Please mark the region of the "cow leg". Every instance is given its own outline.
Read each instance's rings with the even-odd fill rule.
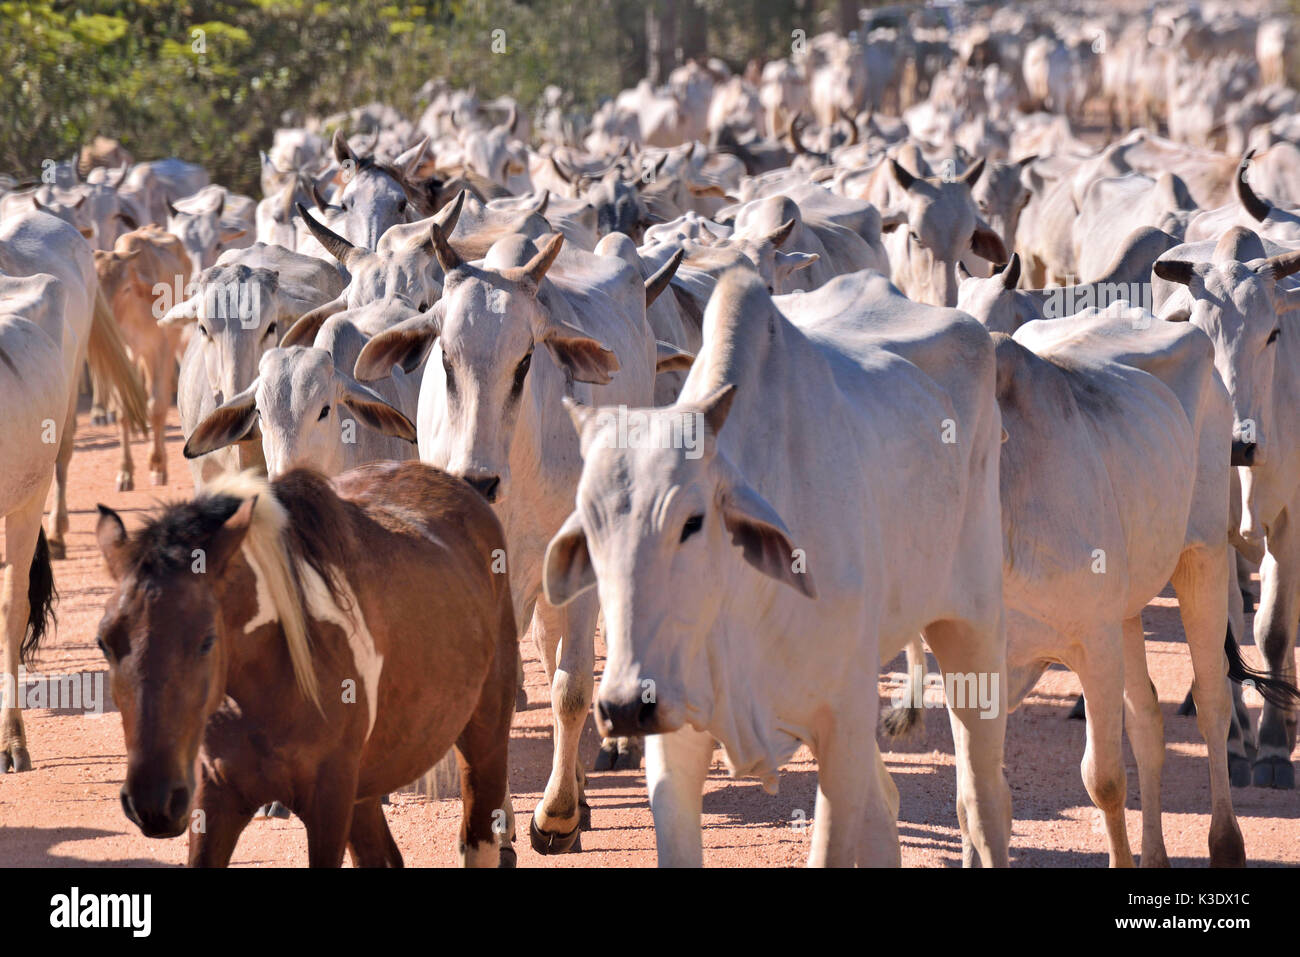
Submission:
[[[388,827],[379,797],[358,802],[354,807],[348,840],[349,854],[355,867],[364,868],[403,868],[402,857]]]
[[[1267,663],[1270,677],[1296,682],[1294,653],[1300,608],[1296,599],[1300,596],[1300,535],[1290,525],[1288,512],[1284,512],[1269,529],[1268,549],[1261,567],[1261,602],[1254,623],[1255,640]],[[1254,766],[1253,784],[1258,787],[1295,788],[1295,775],[1290,756],[1296,740],[1296,711],[1279,707],[1266,700],[1263,705],[1258,732],[1258,751]]]
[[[67,502],[67,484],[68,466],[74,450],[76,427],[75,402],[69,408],[60,437],[58,454],[56,460],[54,482],[54,502],[48,517],[47,537],[51,558],[61,560],[66,558],[65,536],[69,525]]]
[[[1231,681],[1232,704],[1227,747],[1230,784],[1234,787],[1248,787],[1251,783],[1251,769],[1257,753],[1253,725],[1243,699],[1241,685]],[[1246,558],[1234,549],[1229,561],[1230,583],[1228,596],[1229,604],[1229,623],[1235,637],[1245,635],[1244,610],[1248,597],[1239,587],[1240,582],[1249,580]],[[1194,702],[1190,690],[1186,701],[1192,705],[1185,713],[1194,714]],[[1180,708],[1180,715],[1185,712]]]
[[[1125,807],[1127,784],[1122,751],[1124,692],[1124,641],[1118,629],[1104,629],[1089,638],[1080,655],[1073,656],[1070,665],[1078,676],[1083,687],[1086,716],[1086,744],[1081,766],[1082,778],[1091,799],[1102,814],[1107,832],[1110,867],[1134,867],[1125,824]]]
[[[971,867],[977,860],[985,867],[1007,867],[1012,819],[1011,799],[1003,764],[1005,730],[1007,717],[1006,650],[1002,623],[934,622],[923,634],[944,675],[973,675],[977,687],[984,686],[993,698],[985,708],[978,702],[947,702],[954,741],[957,782],[958,820],[963,832],[963,863]]]
[[[1145,635],[1140,615],[1123,622],[1124,662],[1124,700],[1128,737],[1137,762],[1142,816],[1141,866],[1146,867],[1168,867],[1169,863],[1163,839],[1161,807],[1161,778],[1165,752],[1163,719],[1154,685],[1150,680],[1145,652]]]
[[[645,745],[646,783],[654,819],[658,866],[663,867],[702,867],[702,835],[701,831],[702,793],[712,758],[714,743],[712,736],[686,726],[673,733],[648,736]]]
[[[537,599],[532,628],[550,682],[555,734],[552,771],[542,799],[535,810],[530,827],[530,839],[537,853],[549,854],[581,849],[579,830],[581,819],[581,804],[585,803],[583,774],[578,762],[578,747],[583,726],[591,706],[594,687],[594,630],[599,607],[595,594],[587,593],[562,608],[551,606],[542,595]]]
[[[0,775],[11,769],[17,772],[29,771],[31,767],[20,703],[21,681],[19,671],[21,645],[27,633],[31,610],[29,600],[29,582],[34,555],[41,529],[41,513],[47,487],[43,483],[41,489],[24,504],[6,517],[5,524],[7,563],[4,570],[3,591],[0,595],[0,620],[3,624],[3,672],[0,676],[0,695],[3,699],[3,726],[0,730]],[[10,692],[16,696],[9,701]]]
[[[1209,845],[1211,866],[1245,866],[1244,845],[1232,806],[1227,757],[1227,739],[1231,708],[1226,656],[1223,649],[1227,618],[1228,549],[1227,545],[1213,548],[1199,547],[1184,552],[1171,579],[1176,592],[1194,672],[1193,692],[1198,726],[1207,746],[1212,806]]]
[[[126,415],[120,417],[117,423],[119,433],[120,453],[118,469],[116,480],[116,488],[118,492],[134,490],[133,472],[134,467],[130,444],[131,439],[130,428]]]
[[[891,801],[878,772],[882,764],[874,734],[860,734],[859,729],[874,729],[879,710],[874,698],[837,712],[835,728],[811,743],[818,765],[818,787],[814,816],[814,825],[808,867],[899,866],[902,858],[898,842],[896,815],[889,814]]]

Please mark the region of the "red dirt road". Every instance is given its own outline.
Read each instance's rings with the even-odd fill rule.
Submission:
[[[146,839],[125,819],[117,798],[126,768],[120,718],[111,710],[99,717],[34,708],[25,714],[34,769],[29,773],[0,775],[0,866],[177,866],[185,861],[185,841]],[[1052,669],[1009,723],[1005,759],[1014,802],[1013,865],[1105,867],[1105,836],[1079,776],[1085,726],[1064,717],[1080,686],[1068,671]],[[116,429],[89,427],[83,415],[72,467],[68,560],[56,563],[55,576],[60,595],[58,628],[37,665],[43,676],[106,671],[93,634],[110,586],[94,541],[95,503],[110,504],[134,527],[157,502],[185,497],[192,489],[173,409],[169,431],[170,483],[166,489],[148,487],[147,447],[135,442],[138,492],[115,493]],[[525,649],[530,709],[516,716],[511,757],[519,866],[654,866],[654,834],[641,771],[588,775],[594,829],[582,835],[583,852],[548,858],[535,854],[527,842],[527,819],[540,797],[551,762],[549,698],[539,662]],[[1150,668],[1164,711],[1167,745],[1163,792],[1165,841],[1173,866],[1206,866],[1209,793],[1206,752],[1193,719],[1174,712],[1190,684],[1191,670],[1173,597],[1161,597],[1145,612]],[[768,796],[755,781],[730,779],[717,761],[705,795],[705,864],[711,866],[792,866],[806,861],[809,830],[798,822],[812,819],[817,778],[810,753],[802,748],[781,775],[779,795]],[[900,833],[904,866],[959,866],[951,735],[944,712],[929,710],[924,736],[884,754],[901,794]],[[1300,792],[1247,789],[1232,792],[1250,862],[1256,865],[1300,864]],[[451,866],[459,815],[458,798],[433,802],[402,792],[385,811],[408,866]],[[303,866],[306,862],[305,831],[296,820],[255,822],[244,832],[233,858],[236,866]],[[1128,829],[1135,853],[1141,851],[1136,769],[1128,750]],[[590,768],[599,742],[589,720],[581,757]],[[902,680],[901,659],[879,685],[883,694]],[[1252,646],[1244,654],[1257,665],[1261,658]]]

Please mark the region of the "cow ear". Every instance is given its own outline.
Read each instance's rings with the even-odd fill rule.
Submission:
[[[555,362],[570,374],[575,381],[604,385],[610,382],[614,373],[620,369],[620,364],[615,354],[603,344],[567,323],[548,317],[540,334],[534,338],[546,346]]]
[[[224,243],[229,243],[246,235],[248,230],[244,227],[221,225],[221,232],[220,241]]]
[[[189,460],[241,441],[250,436],[257,419],[255,396],[259,381],[255,379],[249,387],[209,413],[198,425],[187,440],[182,453]]]
[[[818,261],[820,257],[818,253],[788,253],[777,251],[776,256],[777,262],[791,272],[797,271],[808,267]]]
[[[389,376],[394,365],[400,366],[404,372],[410,373],[419,368],[440,332],[438,323],[431,314],[425,313],[406,320],[376,335],[363,347],[354,365],[353,375],[360,382],[374,381]]]
[[[279,342],[280,346],[287,347],[298,345],[310,345],[314,340],[321,327],[329,317],[346,309],[346,300],[342,295],[336,299],[303,313],[291,326]]]
[[[165,328],[180,327],[197,320],[200,297],[196,295],[173,306],[156,321],[158,325]]]
[[[99,517],[96,530],[96,537],[109,572],[114,581],[120,581],[125,574],[127,563],[127,533],[119,515],[112,509],[104,505],[98,504]]]
[[[695,358],[693,354],[680,349],[669,343],[656,339],[656,375],[667,372],[689,370]]]
[[[402,439],[414,444],[417,439],[416,427],[405,414],[388,403],[382,396],[348,376],[341,375],[338,398],[367,426],[385,435]]]
[[[1007,261],[1007,253],[1001,238],[987,225],[980,223],[973,232],[971,242],[972,251],[977,255],[991,262],[1002,263]]]
[[[956,273],[960,281],[964,281],[973,277],[973,275],[966,266],[964,262],[959,259],[956,263]]]
[[[1291,289],[1286,291],[1278,290],[1275,293],[1275,310],[1280,316],[1294,311],[1300,308],[1300,289]]]
[[[569,516],[550,542],[545,552],[543,574],[543,591],[548,602],[557,607],[564,605],[596,584],[596,580],[587,545],[587,539],[578,515],[575,511]]]
[[[728,485],[720,500],[723,521],[731,536],[732,544],[740,548],[746,562],[760,572],[797,590],[809,598],[817,598],[817,592],[810,575],[804,564],[806,560],[801,551],[795,549],[789,539],[788,532],[779,516],[767,501],[745,482],[737,479]]]

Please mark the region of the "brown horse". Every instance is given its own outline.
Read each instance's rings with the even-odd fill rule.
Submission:
[[[149,837],[173,837],[189,829],[190,866],[226,866],[241,832],[260,805],[279,799],[305,821],[310,866],[341,866],[346,846],[357,866],[401,866],[402,859],[384,818],[380,799],[415,779],[455,744],[464,801],[458,858],[464,866],[514,866],[513,821],[507,782],[507,748],[514,706],[516,638],[509,584],[502,563],[504,534],[489,505],[468,484],[422,462],[369,464],[329,480],[309,470],[293,470],[273,482],[247,474],[219,478],[192,501],[171,505],[130,538],[115,512],[101,505],[97,536],[115,585],[97,639],[109,662],[111,691],[122,716],[129,761],[121,798],[125,814]]]

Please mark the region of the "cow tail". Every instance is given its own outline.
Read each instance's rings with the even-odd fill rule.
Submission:
[[[58,597],[54,581],[49,549],[43,527],[39,533],[29,573],[28,591],[29,613],[26,632],[20,647],[20,662],[31,667],[42,640],[56,621],[54,606]]]
[[[120,412],[132,428],[142,435],[148,435],[148,398],[137,368],[128,355],[117,321],[101,289],[96,289],[93,314],[87,352],[87,358],[92,377],[98,386],[97,394],[107,396],[110,390],[116,395]]]
[[[1229,622],[1226,635],[1225,648],[1229,666],[1228,676],[1232,681],[1243,684],[1249,682],[1261,695],[1266,701],[1283,710],[1294,710],[1300,701],[1300,689],[1284,679],[1271,677],[1265,673],[1254,670],[1245,663]]]

